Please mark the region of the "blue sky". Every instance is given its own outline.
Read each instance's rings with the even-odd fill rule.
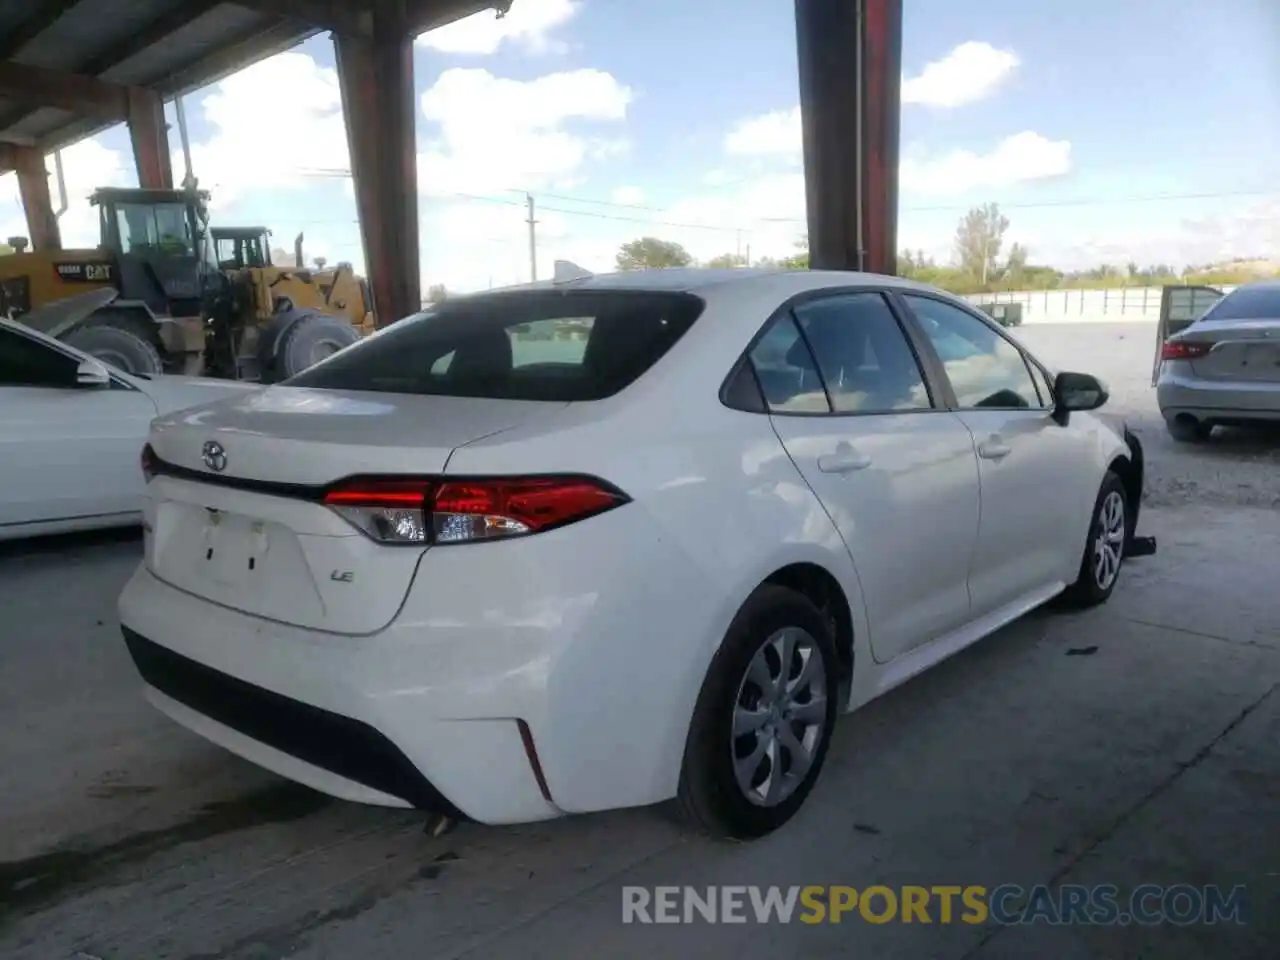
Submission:
[[[419,39],[416,49],[424,280],[463,289],[528,279],[523,191],[531,192],[539,208],[539,270],[559,256],[607,269],[619,243],[647,233],[680,241],[701,259],[737,249],[755,256],[786,254],[804,232],[792,2],[784,0],[623,3],[619,0],[517,0],[504,21],[487,13]],[[1269,0],[1221,0],[1213,5],[1174,4],[1168,0],[1055,0],[1035,5],[1007,0],[908,0],[905,27],[901,243],[946,260],[956,220],[976,202],[999,201],[1012,222],[1009,239],[1029,244],[1033,259],[1073,267],[1103,260],[1190,263],[1230,256],[1280,255],[1280,69],[1280,13]],[[266,223],[285,249],[302,230],[309,255],[362,264],[353,200],[330,40],[324,36],[186,98],[196,175],[215,195],[217,223]],[[115,129],[64,153],[72,206],[64,220],[68,241],[92,242],[92,224],[82,198],[96,183],[134,182],[127,136]],[[24,232],[7,182],[0,191],[0,230]],[[298,104],[295,112],[253,109],[264,97]]]

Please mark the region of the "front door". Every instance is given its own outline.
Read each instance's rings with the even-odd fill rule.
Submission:
[[[0,328],[0,497],[0,525],[15,526],[58,520],[141,511],[145,491],[139,463],[139,453],[157,409],[147,395],[123,385],[95,387],[76,386],[77,358],[12,330]]]
[[[978,477],[971,435],[959,418],[935,405],[908,340],[884,296],[878,292],[851,292],[809,301],[775,321],[751,354],[770,409],[773,425],[784,446],[836,526],[854,562],[866,606],[873,656],[883,663],[966,623],[971,611],[966,577],[979,523]]]
[[[1061,426],[1051,415],[1053,403],[1047,378],[992,322],[945,301],[924,295],[902,295],[935,350],[955,394],[956,414],[970,431],[978,459],[981,494],[981,526],[968,580],[975,616],[985,615],[1047,588],[1071,582],[1075,577],[1096,491],[1086,479],[1093,462],[1089,435],[1077,425]]]

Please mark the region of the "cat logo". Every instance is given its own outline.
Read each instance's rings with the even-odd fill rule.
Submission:
[[[346,570],[335,570],[331,571],[330,578],[331,581],[343,583],[353,583],[355,576],[354,571]]]
[[[72,263],[55,263],[54,268],[60,280],[68,282],[93,282],[110,283],[113,276],[110,263],[96,263],[74,262]]]

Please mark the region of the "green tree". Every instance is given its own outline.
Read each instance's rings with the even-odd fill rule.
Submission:
[[[778,261],[777,265],[783,269],[796,270],[806,270],[810,268],[810,255],[807,235],[794,242],[795,253]]]
[[[441,303],[448,299],[448,292],[445,284],[433,284],[428,287],[427,296],[427,302],[431,304],[436,304]]]
[[[998,264],[1005,235],[1009,226],[1009,219],[1002,215],[997,203],[988,203],[980,207],[972,208],[961,220],[957,228],[955,239],[956,262],[960,269],[985,287],[998,271]]]
[[[12,254],[14,252],[13,248],[9,245],[5,243],[0,243],[0,256],[4,256]]]
[[[744,255],[734,253],[725,253],[708,260],[704,265],[709,268],[737,268],[749,266]]]
[[[616,266],[619,271],[627,271],[649,269],[658,269],[689,266],[694,260],[683,246],[675,242],[662,240],[654,237],[644,237],[622,244],[616,256]]]

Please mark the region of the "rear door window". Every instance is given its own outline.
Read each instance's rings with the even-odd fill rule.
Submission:
[[[793,317],[788,313],[775,319],[760,337],[751,352],[750,359],[769,411],[776,413],[829,413],[831,408],[817,364]]]
[[[812,301],[796,308],[795,313],[815,356],[835,413],[895,412],[932,409],[931,399],[920,368],[905,336],[883,295],[877,292],[859,292]]]
[[[618,291],[537,291],[497,294],[451,300],[399,322],[284,382],[288,385],[327,389],[569,402],[603,399],[624,389],[656,364],[692,325],[703,310],[703,301],[689,294]]]

